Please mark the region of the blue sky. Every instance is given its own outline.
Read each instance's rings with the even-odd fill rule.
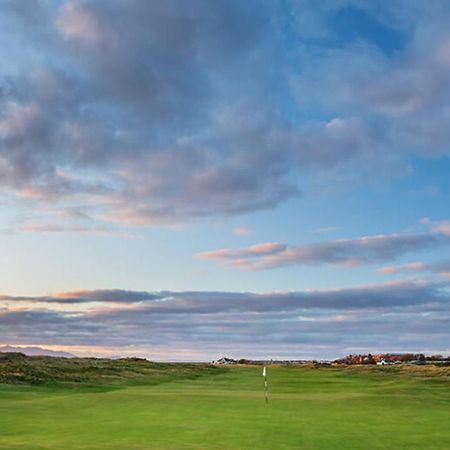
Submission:
[[[225,354],[238,357],[331,357],[358,351],[400,351],[449,352],[450,214],[448,210],[450,161],[450,34],[447,29],[450,7],[446,1],[274,0],[231,1],[177,0],[161,1],[35,0],[24,3],[6,0],[0,2],[0,184],[1,256],[0,343],[61,348],[80,354],[137,354],[156,359],[211,359]]]

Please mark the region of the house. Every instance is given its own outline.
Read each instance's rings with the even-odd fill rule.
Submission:
[[[383,359],[379,361],[375,364],[380,365],[393,365],[394,363],[394,362],[384,359]]]
[[[219,359],[215,361],[213,361],[213,364],[218,365],[231,365],[236,364],[239,362],[231,358],[223,357]]]

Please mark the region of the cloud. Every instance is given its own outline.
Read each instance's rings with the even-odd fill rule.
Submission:
[[[394,145],[398,147],[397,157],[401,158],[412,151],[421,155],[438,154],[448,154],[450,141],[446,123],[449,113],[448,108],[450,85],[446,75],[449,63],[449,35],[443,25],[450,12],[447,2],[436,2],[431,9],[424,9],[420,2],[392,2],[395,6],[385,3],[379,8],[351,1],[337,3],[331,7],[309,7],[321,21],[322,25],[328,22],[336,25],[342,17],[346,17],[348,30],[340,30],[341,46],[315,46],[315,53],[306,51],[299,52],[299,57],[304,64],[300,77],[292,77],[292,85],[300,101],[306,102],[310,105],[317,104],[330,114],[356,114],[377,137],[384,133],[384,143],[389,149],[389,157],[395,157]],[[378,28],[385,27],[385,33],[380,29],[371,36],[365,35],[361,19],[378,22]],[[380,43],[380,39],[386,38],[389,32],[398,34],[391,37],[388,47]],[[297,14],[301,16],[305,2],[299,2]],[[332,32],[333,25],[327,27]]]
[[[445,29],[450,12],[446,2],[436,1],[432,8],[420,2],[385,2],[378,8],[355,1],[322,2],[292,1],[287,7],[284,2],[186,0],[182,1],[64,1],[51,3],[35,0],[24,8],[9,1],[1,3],[0,37],[5,44],[1,52],[0,89],[0,194],[15,197],[17,207],[26,210],[32,223],[49,223],[43,204],[57,204],[62,208],[84,205],[94,221],[137,225],[176,224],[270,209],[305,192],[337,185],[366,179],[375,172],[382,180],[408,173],[411,155],[443,155],[449,153],[448,34]],[[354,34],[342,31],[344,20],[352,21]],[[357,18],[380,33],[365,33]],[[286,17],[292,18],[292,26],[284,27]],[[55,224],[61,231],[69,227]]]
[[[390,275],[405,272],[418,272],[426,270],[429,266],[425,263],[421,262],[414,262],[412,263],[408,263],[396,266],[389,266],[383,267],[376,269],[376,272],[380,274]]]
[[[0,295],[0,301],[8,302],[49,303],[57,303],[70,304],[96,302],[109,303],[113,302],[124,303],[133,303],[157,300],[162,297],[158,294],[142,291],[133,291],[117,289],[100,289],[96,290],[78,290],[56,293],[45,296],[32,297],[28,296],[14,296]]]
[[[260,44],[264,52],[263,31],[267,25],[264,13],[236,1],[208,3],[201,0],[189,0],[181,5],[177,2],[152,2],[134,1],[126,5],[121,2],[66,2],[56,10],[44,8],[50,34],[34,30],[34,43],[42,44],[37,53],[53,52],[57,63],[47,60],[36,67],[27,67],[24,74],[2,80],[8,87],[0,98],[4,112],[0,120],[1,139],[0,166],[4,187],[23,197],[43,202],[58,201],[64,206],[68,201],[88,204],[94,217],[134,224],[162,222],[176,223],[196,218],[240,213],[274,206],[297,192],[296,188],[283,180],[283,170],[276,169],[271,161],[259,163],[253,157],[254,168],[240,158],[239,152],[252,153],[250,141],[257,128],[270,121],[274,111],[269,107],[254,120],[246,117],[251,111],[250,106],[241,108],[243,128],[237,132],[226,118],[226,110],[235,107],[228,102],[247,85],[246,77],[262,64],[250,61],[250,53]],[[9,8],[10,21],[22,19],[22,9]],[[237,79],[223,93],[219,87],[224,80]],[[15,34],[8,39],[22,38],[19,25]],[[265,77],[261,77],[257,89],[263,89]],[[248,99],[257,98],[258,93],[248,92]]]
[[[251,234],[251,229],[245,226],[238,226],[233,229],[233,234],[237,236],[246,236],[250,234]]]
[[[446,260],[430,263],[417,262],[404,264],[396,266],[391,266],[381,267],[375,270],[378,274],[389,275],[401,273],[406,272],[431,272],[436,273],[444,277],[449,278],[450,276],[450,261]]]
[[[41,234],[46,233],[55,233],[70,232],[83,233],[106,234],[110,234],[111,230],[107,227],[103,227],[97,226],[91,227],[80,225],[65,225],[45,223],[25,223],[27,224],[20,225],[16,227],[11,230],[12,232],[21,233],[37,233]]]
[[[333,357],[359,349],[363,351],[448,351],[449,323],[450,319],[448,283],[405,280],[385,284],[361,286],[352,288],[305,291],[256,293],[238,292],[201,292],[190,291],[149,293],[119,290],[114,291],[102,290],[66,292],[49,297],[50,302],[44,310],[40,303],[43,297],[34,297],[35,301],[25,308],[21,298],[9,297],[8,308],[0,310],[0,341],[16,344],[66,346],[74,351],[78,348],[86,350],[104,347],[108,354],[138,353],[145,356],[163,359],[169,355],[174,359],[186,359],[186,354],[195,355],[195,359],[206,360],[225,354],[238,357],[268,357],[277,355],[290,358],[313,357]],[[96,302],[97,308],[77,311],[51,310],[52,299],[60,300]],[[118,304],[107,309],[103,306],[115,302],[129,302],[128,308]]]
[[[340,230],[340,227],[320,227],[322,228],[318,228],[313,232],[316,234],[325,234],[334,232]]]
[[[223,265],[236,267],[245,270],[263,270],[292,265],[317,265],[328,264],[340,266],[355,266],[393,260],[413,252],[437,249],[450,244],[447,234],[435,230],[419,234],[398,234],[369,236],[350,239],[344,239],[299,246],[281,244],[276,242],[258,244],[238,250],[226,249],[215,250],[201,253],[195,255],[196,259],[217,261]],[[412,267],[411,271],[418,267]],[[407,266],[401,269],[406,270]]]
[[[99,290],[82,290],[68,291],[54,294],[52,297],[56,300],[61,299],[64,301],[85,302],[117,302],[130,303],[155,300],[161,298],[156,294],[143,291],[133,291],[116,289],[112,290],[101,289]]]
[[[442,221],[440,222],[434,222],[434,227],[435,231],[444,235],[449,236],[450,236],[450,222],[448,221]]]

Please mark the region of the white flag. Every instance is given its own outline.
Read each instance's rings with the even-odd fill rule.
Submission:
[[[266,377],[266,367],[263,367],[263,372],[262,373],[263,377]]]

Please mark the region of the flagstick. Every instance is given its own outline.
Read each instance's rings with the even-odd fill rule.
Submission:
[[[264,382],[265,392],[265,402],[267,405],[269,401],[268,394],[268,390],[267,375],[267,371],[265,366],[263,369]]]

